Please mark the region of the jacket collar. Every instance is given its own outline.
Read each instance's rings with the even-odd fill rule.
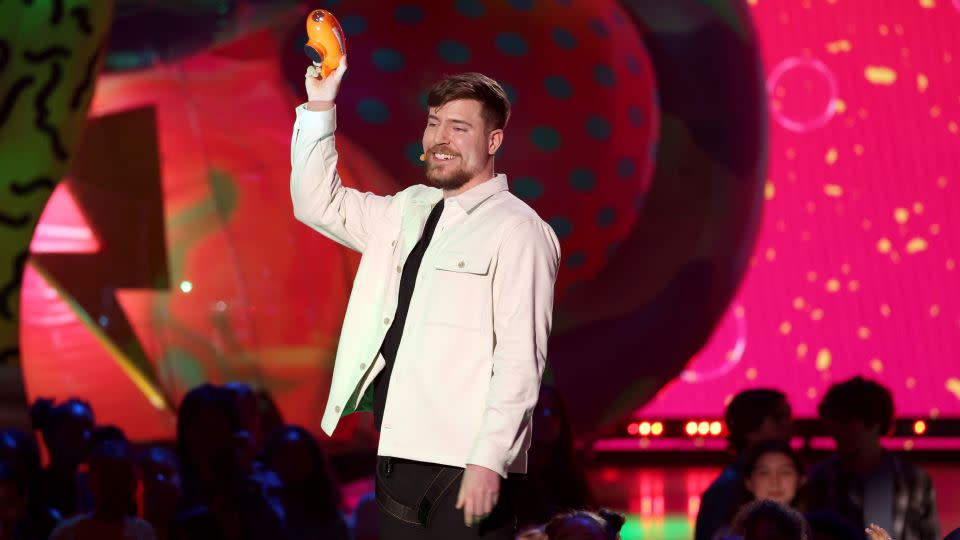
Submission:
[[[457,196],[447,198],[445,205],[458,204],[464,212],[470,213],[480,204],[497,193],[508,190],[508,184],[506,175],[501,173]],[[437,203],[442,197],[442,190],[432,187],[421,190],[412,197],[412,202],[431,206]]]

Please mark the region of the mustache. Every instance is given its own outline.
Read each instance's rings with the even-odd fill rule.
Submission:
[[[427,152],[431,154],[436,153],[441,153],[454,156],[460,155],[451,150],[447,147],[433,147]]]

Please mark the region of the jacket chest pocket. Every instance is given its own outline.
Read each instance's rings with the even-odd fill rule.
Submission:
[[[475,329],[481,328],[482,318],[489,315],[492,296],[492,290],[489,278],[489,270],[491,259],[490,255],[456,252],[443,252],[434,261],[430,279],[433,281],[429,303],[426,307],[426,319],[428,323]]]

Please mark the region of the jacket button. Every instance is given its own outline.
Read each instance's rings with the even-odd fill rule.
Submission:
[[[362,362],[359,366],[360,369],[362,370],[366,368],[366,365],[363,363]]]
[[[402,268],[399,264],[396,268],[397,273],[401,273],[402,272]]]
[[[385,323],[383,324],[388,324],[390,323],[390,319],[388,318],[384,318],[383,322]]]
[[[458,262],[458,267],[460,268],[464,268],[465,264],[465,262],[461,260],[461,261]]]
[[[341,412],[341,408],[340,406],[336,406],[335,405],[334,410],[336,413],[340,413]]]

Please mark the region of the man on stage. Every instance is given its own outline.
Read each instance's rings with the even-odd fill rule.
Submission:
[[[559,264],[559,242],[553,230],[532,209],[508,191],[506,175],[494,173],[494,156],[502,143],[511,105],[498,82],[477,72],[451,76],[437,83],[428,94],[428,116],[422,140],[428,185],[414,185],[392,196],[380,196],[343,187],[337,172],[335,97],[346,70],[346,57],[335,72],[322,80],[313,66],[306,73],[307,103],[297,108],[292,144],[291,194],[296,218],[328,237],[362,254],[341,333],[329,398],[321,424],[330,435],[343,415],[360,410],[371,410],[379,433],[377,491],[382,539],[513,538],[515,523],[512,496],[514,483],[526,470],[526,457],[531,438],[531,415],[537,400],[551,326],[554,288]]]

